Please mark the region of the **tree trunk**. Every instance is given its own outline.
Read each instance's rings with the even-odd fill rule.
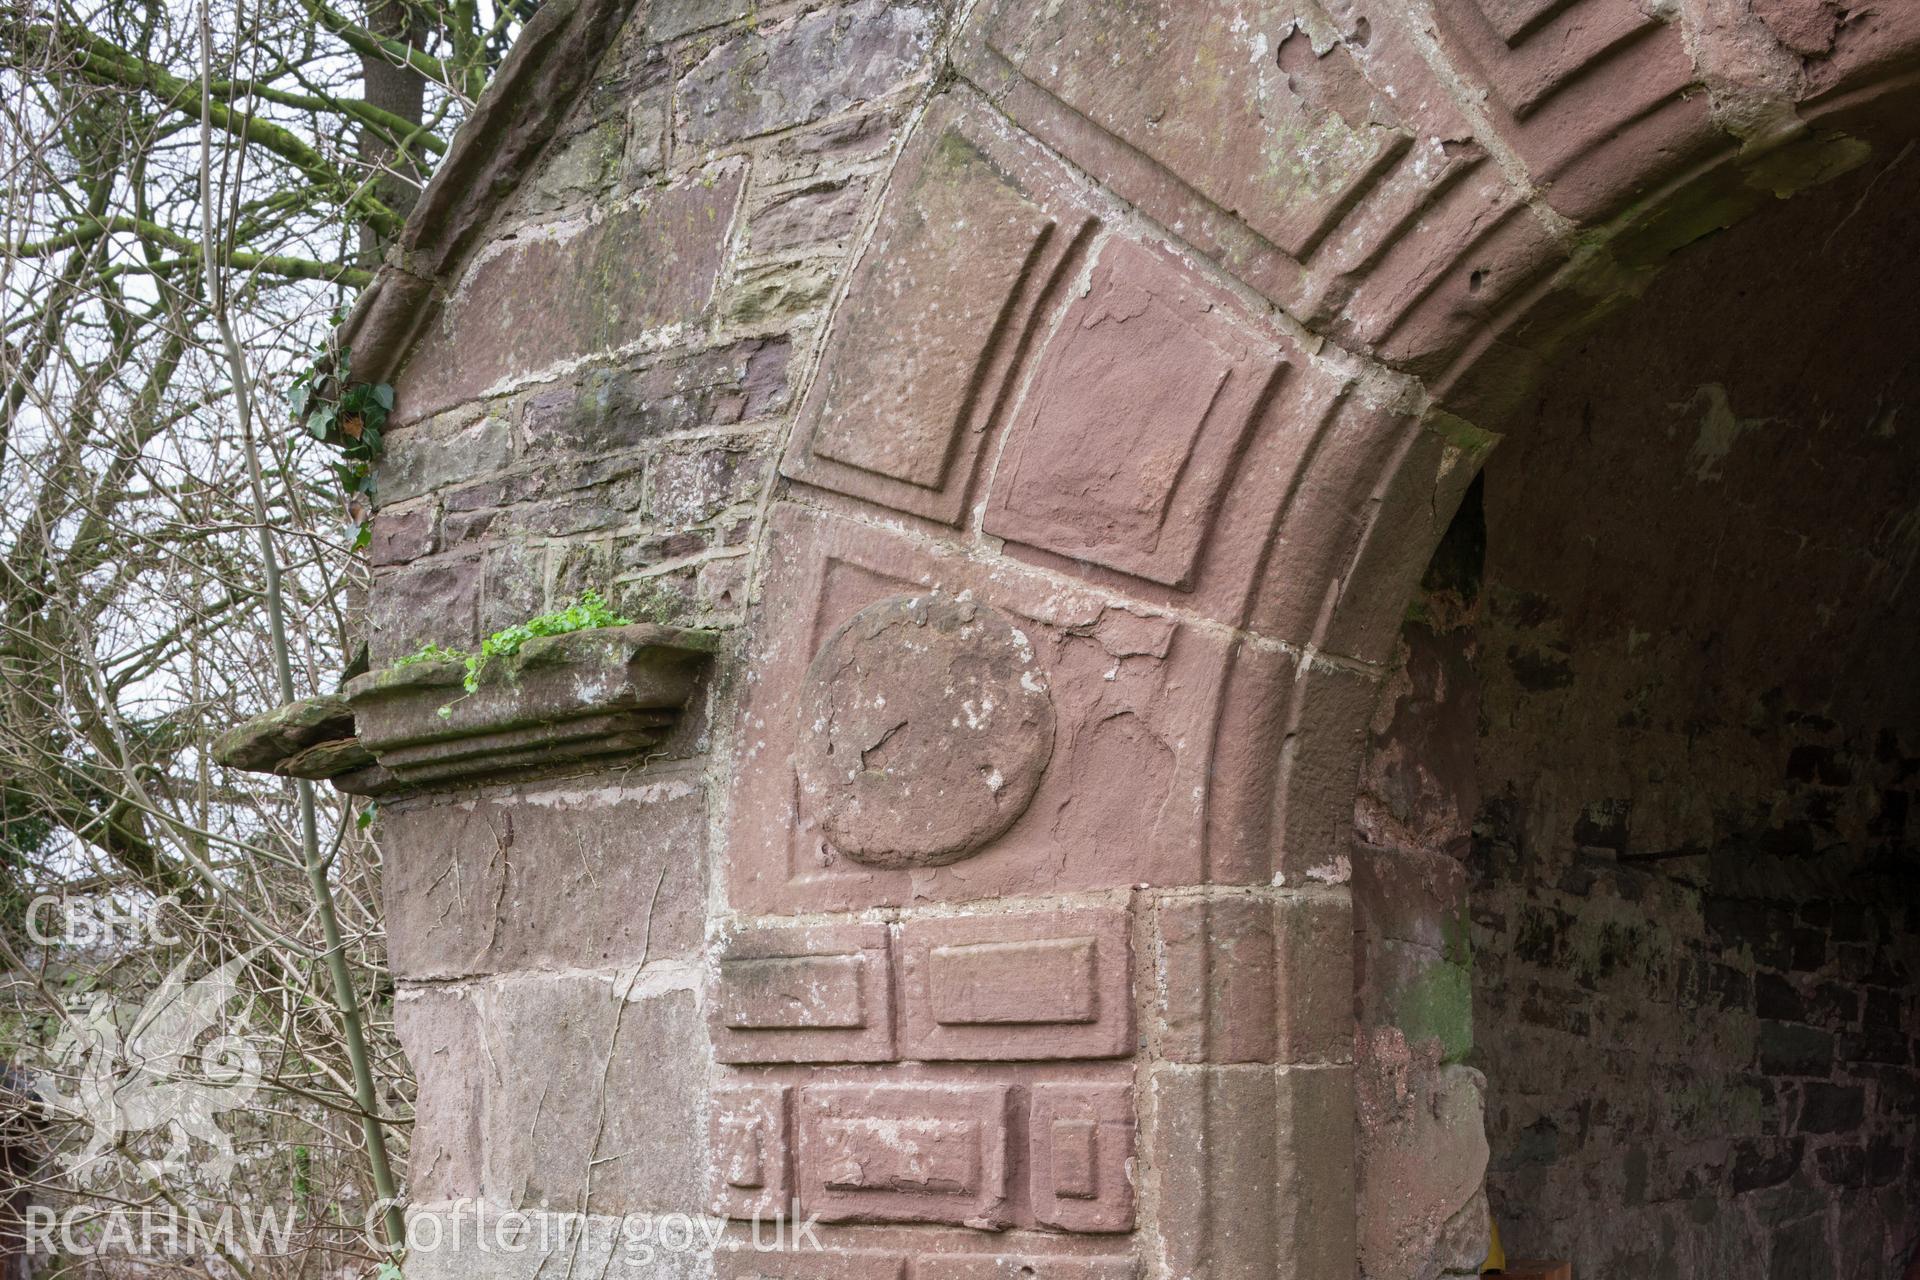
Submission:
[[[374,189],[379,200],[404,218],[414,205],[423,176],[417,145],[408,149],[404,156],[383,130],[363,126],[359,136],[360,155],[369,168],[379,170]],[[417,125],[424,119],[425,76],[416,69],[398,66],[376,54],[361,54],[365,101],[374,106]],[[367,28],[377,35],[417,45],[425,41],[426,27],[422,14],[405,0],[367,0]],[[375,228],[364,223],[359,231],[363,266],[377,267],[385,245]]]

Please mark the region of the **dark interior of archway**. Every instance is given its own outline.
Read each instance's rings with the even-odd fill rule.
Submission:
[[[1377,725],[1357,822],[1362,856],[1412,852],[1461,864],[1470,909],[1472,1044],[1446,1047],[1487,1074],[1488,1198],[1510,1249],[1571,1259],[1582,1280],[1882,1280],[1903,1275],[1920,1235],[1920,997],[1920,181],[1920,152],[1881,161],[1686,250],[1637,304],[1567,355],[1507,433],[1436,557],[1403,635],[1406,672]]]

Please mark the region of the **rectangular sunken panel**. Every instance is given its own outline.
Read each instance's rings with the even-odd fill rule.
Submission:
[[[732,959],[723,962],[721,1018],[727,1027],[740,1030],[855,1029],[868,1025],[864,992],[867,964],[865,955],[856,954]]]
[[[1092,218],[1043,194],[1056,180],[1036,172],[1033,159],[948,97],[911,143],[876,239],[863,254],[785,464],[787,476],[948,524],[958,523],[981,444],[1037,308]]]
[[[947,1026],[1010,1024],[1089,1023],[1097,1020],[1098,994],[1095,983],[1097,943],[1091,936],[1027,941],[995,942],[933,947],[928,957],[929,1005],[934,1022]]]
[[[1009,1086],[980,1084],[813,1085],[801,1090],[799,1113],[799,1186],[802,1211],[830,1222],[942,1223],[996,1229],[1012,1224],[1007,1202]]]
[[[1287,20],[1295,11],[1261,10],[1207,0],[1141,0],[1129,5],[1035,5],[1001,0],[988,20],[986,42],[1032,83],[1188,183],[1217,207],[1236,214],[1267,242],[1302,260],[1406,148],[1410,135],[1399,124],[1392,101],[1370,86],[1345,46]]]
[[[1042,353],[1035,383],[1015,416],[1008,453],[994,482],[985,525],[987,532],[1080,561],[1088,561],[1172,587],[1190,591],[1202,548],[1244,445],[1265,411],[1285,364],[1274,347],[1224,318],[1221,299],[1160,253],[1116,239],[1103,250],[1085,296],[1073,305]]]
[[[1124,1083],[1051,1083],[1032,1086],[1029,1127],[1031,1196],[1034,1219],[1041,1225],[1075,1232],[1123,1232],[1131,1229],[1134,1221],[1134,1192],[1128,1169],[1134,1148],[1135,1127],[1132,1089]]]
[[[790,1197],[790,1159],[786,1118],[789,1089],[778,1085],[750,1085],[716,1089],[711,1097],[710,1124],[712,1164],[710,1198],[713,1211],[720,1216],[738,1218],[769,1218],[787,1211]]]
[[[731,939],[720,957],[718,987],[712,1003],[711,1032],[718,1060],[731,1063],[848,1062],[889,1061],[893,1056],[893,986],[885,925],[750,928]]]
[[[1118,1057],[1134,1050],[1128,914],[1123,910],[1096,908],[914,920],[902,924],[903,1022],[902,1056],[921,1060],[1035,1060]]]

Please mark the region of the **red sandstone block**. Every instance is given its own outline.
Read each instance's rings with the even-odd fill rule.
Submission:
[[[1040,162],[1031,143],[1015,143],[985,108],[965,109],[962,95],[942,95],[903,157],[878,237],[863,254],[785,463],[787,476],[949,524],[958,523],[966,504],[976,462],[998,424],[1005,383],[1015,375],[1031,332],[1060,285],[1060,276],[1094,222],[1067,198],[1056,165]]]
[[[812,1085],[801,1090],[799,1105],[799,1185],[802,1210],[829,1222],[923,1222],[1001,1229],[1014,1222],[1007,1200],[1009,1173],[1008,1116],[1009,1086],[996,1084],[884,1085]]]
[[[771,1218],[788,1210],[790,1203],[790,1153],[787,1128],[788,1088],[777,1085],[750,1085],[716,1089],[710,1103],[710,1128],[712,1155],[710,1202],[718,1215],[735,1218]]]
[[[1570,3],[1541,5],[1525,0],[1450,0],[1435,6],[1438,33],[1464,76],[1491,88],[1488,105],[1494,126],[1521,157],[1553,206],[1580,222],[1602,219],[1700,157],[1704,149],[1734,144],[1712,126],[1704,97],[1689,94],[1697,75],[1678,28],[1661,22],[1633,0],[1574,0]]]
[[[1135,1280],[1139,1268],[1133,1259],[1122,1257],[1084,1258],[997,1254],[983,1255],[922,1255],[913,1264],[912,1280]]]
[[[1155,912],[1161,969],[1161,1052],[1172,1062],[1344,1062],[1352,1051],[1353,916],[1349,900],[1331,893],[1306,897],[1257,891],[1252,893],[1164,899]]]
[[[1264,1066],[1166,1066],[1153,1069],[1144,1137],[1147,1186],[1155,1188],[1167,1275],[1223,1277],[1266,1276],[1281,1280],[1319,1280],[1352,1273],[1356,1254],[1353,1149],[1353,1075],[1350,1068],[1275,1068]]]
[[[804,1249],[780,1252],[764,1252],[746,1247],[718,1249],[714,1256],[715,1280],[904,1280],[907,1259],[899,1254],[848,1250],[835,1247],[819,1250]]]
[[[403,988],[393,1007],[394,1027],[420,1084],[411,1151],[409,1192],[415,1204],[477,1196],[482,1188],[482,1145],[486,1056],[478,1013],[468,996],[454,988]]]
[[[1166,256],[1117,238],[1100,254],[1086,296],[1074,304],[1040,356],[1034,385],[1014,417],[1007,452],[995,475],[984,528],[997,536],[1184,590],[1193,588],[1204,544],[1248,434],[1272,418],[1271,392],[1287,366],[1273,347],[1233,322],[1228,301]]]
[[[1134,1147],[1133,1087],[1125,1083],[1049,1083],[1032,1086],[1029,1123],[1030,1179],[1034,1219],[1041,1225],[1075,1232],[1125,1232],[1134,1226],[1134,1192],[1129,1170]]]
[[[993,1060],[1115,1057],[1134,1049],[1128,914],[1122,910],[1096,909],[914,920],[902,925],[904,1027],[901,1052],[908,1058]]]
[[[989,50],[1075,112],[1181,178],[1220,209],[1235,213],[1265,240],[1296,259],[1307,256],[1351,205],[1407,149],[1409,133],[1398,128],[1394,102],[1369,84],[1346,45],[1292,23],[1251,25],[1233,6],[1166,0],[1139,4],[1038,6],[1003,1],[984,9],[981,38]],[[1121,193],[1138,199],[1138,159],[1119,174]]]
[[[701,948],[707,885],[702,859],[689,853],[705,847],[707,816],[704,788],[696,778],[667,775],[645,782],[569,781],[536,785],[510,793],[484,792],[382,805],[380,817],[391,962],[398,977],[439,979],[533,970],[595,969],[638,964],[642,959],[691,959]]]
[[[886,926],[864,925],[752,928],[732,937],[722,954],[709,1022],[717,1059],[728,1063],[870,1062],[891,1060],[894,1055],[891,969]]]
[[[1127,604],[1105,588],[1064,588],[1059,577],[1004,562],[990,570],[886,528],[777,504],[773,513],[764,619],[747,662],[755,674],[740,714],[743,755],[733,780],[732,828],[726,841],[727,893],[736,909],[774,914],[1045,895],[1139,884],[1185,885],[1205,877],[1200,831],[1209,809],[1194,800],[1214,785],[1213,722],[1229,640],[1215,631],[1174,625],[1150,607]],[[1056,715],[1055,743],[1029,807],[1007,831],[952,865],[907,870],[864,865],[832,846],[821,809],[798,789],[795,745],[817,729],[802,707],[808,667],[847,621],[878,601],[937,588],[949,599],[968,592],[1010,618],[1031,645]],[[898,706],[924,684],[924,674],[894,671],[864,681],[867,695]],[[901,726],[901,741],[931,741],[948,720]],[[1247,763],[1272,773],[1277,756]]]

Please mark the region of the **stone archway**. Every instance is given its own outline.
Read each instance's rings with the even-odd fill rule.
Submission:
[[[986,5],[955,53],[962,79],[920,121],[834,324],[782,470],[797,486],[773,511],[726,853],[728,907],[750,918],[809,916],[722,959],[720,1005],[734,1001],[727,965],[763,978],[768,956],[794,956],[789,985],[858,956],[901,977],[871,1008],[810,1008],[803,1024],[717,1031],[726,1117],[791,1109],[801,1203],[832,1203],[840,1220],[1092,1232],[1034,1244],[1035,1256],[1120,1259],[1109,1232],[1137,1226],[1155,1275],[1345,1275],[1355,1256],[1347,831],[1363,741],[1407,600],[1458,500],[1534,379],[1566,341],[1627,305],[1685,244],[1905,142],[1920,22],[1811,5],[1652,15],[1631,4],[1490,5],[1461,2],[1413,11],[1330,3],[1275,34],[1235,25],[1227,8]],[[1019,678],[1046,689],[1053,743],[1002,833],[949,860],[878,866],[823,839],[822,772],[796,782],[779,763],[821,729],[818,664],[846,619],[919,608],[977,610],[1020,633]],[[839,703],[872,707],[843,756],[851,785],[877,770],[900,806],[994,806],[998,755],[1021,756],[1029,732],[908,770],[991,699],[938,664],[840,655]],[[1000,1191],[958,1197],[880,1185],[834,1195],[819,1156],[874,1113],[959,1123],[969,1131],[1026,1137],[996,1168]],[[1458,1158],[1478,1107],[1456,1098],[1423,1158]],[[1072,982],[1074,1014],[1028,1009],[1017,992]],[[1116,964],[1138,984],[1137,1026],[1115,1025]],[[1284,137],[1312,159],[1292,168],[1258,163]],[[1137,1187],[1120,1168],[1138,1116]],[[1030,1109],[1004,1127],[1004,1089]]]
[[[1640,299],[1569,350],[1524,409],[1460,510],[1402,625],[1403,659],[1375,723],[1356,821],[1355,898],[1363,939],[1363,1051],[1397,1064],[1402,1093],[1373,1103],[1407,1131],[1422,1117],[1405,1096],[1471,1067],[1485,1071],[1490,1198],[1510,1246],[1574,1259],[1576,1274],[1895,1276],[1914,1249],[1907,1141],[1920,1096],[1903,1037],[1918,1015],[1907,755],[1916,736],[1909,603],[1902,586],[1916,487],[1911,437],[1896,425],[1920,389],[1905,332],[1912,327],[1916,177],[1897,152],[1689,250]],[[1421,1207],[1416,1163],[1398,1213],[1364,1196],[1363,1232]],[[1428,1213],[1463,1203],[1457,1186],[1429,1175]]]
[[[461,1197],[604,1214],[686,1211],[689,1182],[734,1226],[710,1265],[725,1277],[1089,1280],[1349,1276],[1357,1258],[1352,829],[1362,757],[1411,593],[1479,468],[1566,341],[1627,306],[1692,241],[1907,144],[1920,90],[1920,9],[1802,0],[1324,0],[1245,11],[1233,3],[981,1],[947,31],[920,5],[780,6],[762,29],[744,4],[552,4],[435,187],[357,320],[356,366],[377,377],[407,358],[377,553],[375,661],[493,626],[630,549],[555,542],[533,557],[494,528],[523,520],[561,538],[622,521],[542,488],[608,495],[607,508],[717,511],[752,493],[751,568],[714,589],[754,605],[675,736],[654,680],[658,634],[601,657],[630,679],[619,744],[593,741],[603,691],[553,672],[572,760],[594,783],[409,799],[383,815],[402,1030],[424,1080],[414,1182],[422,1216]],[[804,144],[860,151],[874,192],[844,272],[769,284],[833,299],[789,331],[758,325],[765,296],[712,301],[743,268],[737,228],[765,170],[809,172],[774,136],[844,111],[860,94],[793,89],[839,58],[896,101],[897,117],[825,123]],[[550,183],[498,217],[489,201],[522,175],[488,157],[492,139],[525,161],[622,21],[638,50],[607,83],[635,120],[626,157],[659,190],[537,225],[606,138],[592,113],[549,154]],[[726,454],[629,438],[746,419],[778,422],[779,479],[756,491]],[[792,1206],[825,1219],[826,1255],[756,1253],[746,1219]],[[639,744],[677,761],[632,780],[601,759]],[[549,324],[520,324],[513,304],[559,282]],[[503,732],[489,785],[539,753]],[[472,902],[444,875],[448,847],[483,874]],[[420,1259],[421,1274],[464,1274],[446,1252]]]

